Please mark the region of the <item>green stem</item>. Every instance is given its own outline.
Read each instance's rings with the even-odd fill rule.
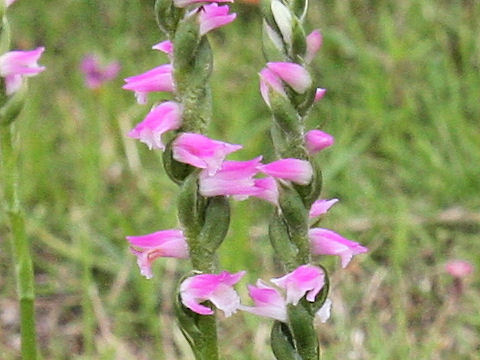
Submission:
[[[11,240],[12,254],[16,277],[17,289],[20,306],[21,351],[23,360],[35,360],[37,357],[34,302],[35,297],[34,290],[34,282],[33,267],[29,243],[25,233],[24,216],[20,204],[18,196],[18,184],[17,155],[13,148],[12,139],[12,127],[3,125],[0,129],[0,137],[2,173],[2,182],[8,216],[12,233]]]

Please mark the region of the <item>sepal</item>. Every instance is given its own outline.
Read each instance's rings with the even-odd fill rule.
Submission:
[[[298,265],[295,261],[298,251],[290,239],[288,228],[283,219],[278,213],[274,213],[271,218],[269,226],[269,236],[271,244],[275,251],[277,256],[279,256],[281,260],[285,265],[288,271],[294,270]]]
[[[177,161],[173,158],[172,146],[174,139],[173,139],[167,143],[165,150],[163,153],[163,165],[166,172],[170,179],[179,185],[182,184],[186,177],[194,171],[193,167],[181,162]]]
[[[156,0],[154,10],[156,17],[157,23],[160,29],[170,37],[174,34],[178,23],[185,10],[175,7],[172,0]]]
[[[308,0],[293,0],[290,6],[293,12],[297,18],[301,21],[303,21],[307,12],[308,8]]]
[[[308,235],[308,230],[309,226],[308,221],[308,212],[303,203],[302,199],[295,189],[286,184],[279,183],[279,206],[288,228],[291,240],[298,249],[297,258],[297,263],[308,263],[310,259],[310,245]]]
[[[4,54],[5,53],[9,50],[10,44],[10,31],[9,24],[5,15],[3,13],[0,17],[1,18],[0,25],[0,54]],[[4,0],[0,2],[4,5]]]
[[[271,333],[271,344],[272,350],[277,360],[303,360],[298,354],[295,349],[291,332],[287,325],[279,321],[275,321]]]
[[[204,223],[205,215],[205,210],[207,203],[207,199],[198,194],[198,171],[194,171],[186,178],[181,187],[178,197],[178,216],[179,220],[184,227],[185,233],[190,250],[192,251],[196,244],[191,244],[192,240],[195,240],[199,233]]]
[[[198,241],[203,250],[204,251],[209,253],[212,257],[225,238],[227,234],[230,222],[230,205],[228,199],[222,196],[218,196],[209,198],[206,206],[203,226],[200,232]]]
[[[289,304],[287,308],[289,323],[293,337],[296,349],[302,360],[319,360],[319,347],[317,335],[313,323],[314,318],[303,304],[304,300],[296,306]]]
[[[19,90],[18,90],[10,96],[6,96],[4,91],[0,90],[1,94],[1,102],[2,102],[0,110],[0,126],[7,126],[14,122],[22,110],[26,100],[27,85],[27,81],[24,79],[22,84]],[[1,82],[0,80],[0,87],[5,88],[3,77]]]
[[[306,53],[307,48],[306,37],[303,27],[300,21],[296,18],[293,19],[292,34],[292,58],[294,58],[296,62],[301,63],[304,61]]]

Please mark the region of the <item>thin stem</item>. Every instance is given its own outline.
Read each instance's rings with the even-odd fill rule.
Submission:
[[[29,243],[25,233],[24,216],[20,204],[18,196],[18,184],[17,155],[13,148],[12,139],[12,130],[11,126],[0,127],[0,144],[1,148],[0,159],[2,167],[2,180],[3,188],[6,204],[6,208],[10,224],[12,234],[11,238],[12,255],[15,271],[18,295],[20,306],[21,351],[23,360],[35,360],[37,357],[37,352],[35,326],[34,293],[34,280],[33,267]]]

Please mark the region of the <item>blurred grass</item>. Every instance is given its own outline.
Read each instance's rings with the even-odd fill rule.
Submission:
[[[340,270],[337,259],[325,259],[325,264],[332,272],[332,319],[318,327],[325,359],[479,359],[480,343],[479,281],[477,274],[467,281],[465,294],[459,299],[452,294],[452,283],[442,267],[449,258],[465,258],[479,268],[480,192],[480,3],[474,1],[413,0],[406,2],[363,0],[353,1],[328,0],[312,3],[306,28],[321,28],[325,43],[312,68],[320,86],[328,89],[327,96],[314,108],[307,123],[335,135],[337,145],[318,155],[324,169],[324,196],[342,199],[321,224],[370,247],[370,254],[357,257],[347,270]],[[151,1],[113,2],[63,0],[37,2],[19,1],[9,9],[15,48],[29,49],[41,44],[48,48],[41,62],[49,70],[30,82],[30,98],[17,126],[22,154],[22,194],[27,210],[29,234],[34,248],[38,298],[37,307],[39,338],[44,359],[192,359],[189,350],[175,326],[170,302],[178,277],[189,269],[186,262],[157,261],[153,281],[141,278],[123,236],[176,227],[176,187],[165,177],[158,154],[124,136],[131,126],[142,119],[148,109],[136,105],[132,94],[121,90],[122,79],[168,61],[149,47],[163,38],[155,24]],[[237,21],[211,36],[216,66],[212,81],[215,113],[210,135],[246,147],[236,157],[245,159],[260,154],[270,160],[269,114],[258,93],[258,72],[265,64],[260,50],[260,18],[256,7],[236,3]],[[256,200],[233,204],[233,224],[219,256],[222,266],[231,271],[248,269],[248,282],[279,275],[265,232],[269,206]],[[272,359],[268,344],[270,320],[237,313],[233,319],[221,320],[222,351],[226,359]],[[15,296],[4,215],[0,214],[0,348],[1,359],[17,359],[18,335]],[[94,93],[85,87],[78,67],[84,54],[94,52],[109,60],[119,59],[123,67],[120,77]],[[245,280],[239,288],[245,299]]]

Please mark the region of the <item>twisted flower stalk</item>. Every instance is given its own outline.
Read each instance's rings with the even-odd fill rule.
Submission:
[[[17,166],[18,162],[18,152],[14,147],[15,122],[26,100],[26,84],[24,80],[24,76],[33,76],[44,70],[44,67],[38,66],[37,61],[43,52],[43,48],[29,51],[8,51],[10,45],[9,30],[6,15],[6,9],[13,1],[1,1],[0,8],[1,25],[0,32],[0,71],[2,82],[0,92],[0,160],[2,173],[1,181],[11,234],[12,257],[15,270],[17,289],[20,307],[21,351],[22,359],[33,360],[37,358],[34,302],[35,298],[34,289],[34,277],[30,245],[25,233],[24,216],[18,193],[19,178]]]
[[[280,279],[271,279],[276,285],[285,289],[287,294],[286,307],[273,326],[271,334],[271,346],[277,360],[319,360],[320,350],[314,326],[315,315],[329,312],[327,298],[329,282],[325,267],[312,265],[312,251],[318,254],[351,254],[352,250],[347,244],[348,240],[326,229],[310,229],[310,220],[314,204],[324,206],[323,212],[329,210],[321,200],[316,201],[321,192],[322,184],[321,170],[312,155],[334,142],[331,136],[318,130],[313,130],[306,133],[304,128],[305,118],[313,104],[324,96],[325,89],[315,88],[308,70],[309,64],[320,47],[323,39],[317,29],[307,36],[302,24],[307,12],[308,0],[262,0],[263,28],[263,49],[268,65],[260,72],[262,96],[272,112],[271,135],[278,160],[273,163],[281,174],[277,179],[279,195],[277,207],[270,221],[269,235],[273,248],[289,273]],[[250,289],[251,296],[255,299],[255,291],[274,291],[259,285]],[[320,245],[315,248],[315,235]],[[357,247],[357,253],[367,251]],[[317,235],[316,230],[327,231]],[[331,239],[332,234],[338,238]]]
[[[211,139],[204,135],[212,116],[210,88],[208,84],[212,69],[212,53],[206,34],[210,31],[234,20],[236,14],[228,14],[229,6],[219,6],[215,1],[202,1],[210,4],[201,6],[194,0],[156,0],[155,10],[159,27],[169,39],[152,47],[169,55],[170,63],[159,66],[143,74],[127,78],[125,89],[135,91],[139,103],[147,103],[147,93],[160,91],[173,93],[173,99],[155,106],[143,121],[128,134],[147,144],[149,148],[162,150],[164,167],[169,177],[180,186],[178,201],[178,213],[181,229],[162,230],[152,234],[127,237],[138,260],[142,274],[148,278],[152,277],[151,262],[159,256],[190,258],[193,268],[191,276],[182,281],[176,303],[176,311],[180,327],[198,360],[218,360],[216,320],[212,304],[223,310],[228,316],[236,310],[235,303],[239,297],[230,286],[240,280],[244,273],[232,274],[225,272],[217,274],[215,253],[227,234],[230,220],[230,207],[224,191],[220,191],[218,186],[209,186],[204,184],[225,169],[223,161],[226,155],[242,147]],[[217,302],[216,292],[230,293],[233,304]]]

